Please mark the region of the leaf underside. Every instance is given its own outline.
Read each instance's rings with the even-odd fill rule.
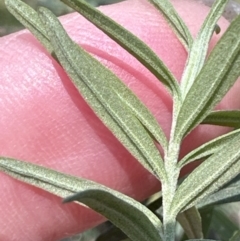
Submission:
[[[224,148],[212,155],[207,159],[198,167],[192,172],[188,176],[181,184],[178,188],[174,197],[172,205],[172,213],[176,214],[183,210],[187,209],[198,204],[200,200],[201,200],[219,189],[225,184],[231,180],[240,173],[240,168],[239,162],[240,158],[240,147],[239,136],[235,136],[230,140],[228,145]]]
[[[189,30],[186,25],[176,11],[169,0],[149,0],[160,12],[165,17],[167,21],[170,25],[180,40],[187,50],[191,47],[193,40],[192,36]]]
[[[240,111],[238,110],[221,110],[217,111],[214,111],[209,114],[201,123],[202,124],[208,124],[213,125],[226,126],[236,128],[240,128]]]
[[[180,141],[185,136],[195,127],[202,122],[216,105],[224,96],[233,85],[240,75],[240,40],[239,36],[240,28],[240,16],[238,16],[231,24],[227,30],[212,51],[208,59],[189,90],[181,106],[181,108],[178,114],[175,138]]]
[[[10,13],[15,16],[18,20],[20,22],[28,29],[32,32],[35,37],[39,40],[49,53],[53,52],[50,41],[46,33],[45,28],[42,24],[42,22],[39,17],[36,11],[28,5],[23,2],[19,0],[5,0],[5,4]]]
[[[104,15],[98,10],[94,8],[89,4],[83,0],[60,0],[65,3],[74,9],[106,34],[115,41],[137,59],[150,71],[168,88],[175,97],[179,98],[180,94],[179,90],[179,86],[175,78],[165,65],[151,49],[142,41],[130,32],[111,19]]]
[[[202,200],[198,207],[203,207],[209,205],[216,205],[230,203],[235,202],[239,202],[240,200],[240,174],[237,174],[239,175],[230,182],[223,186],[221,189],[214,193],[208,196]]]
[[[68,175],[43,167],[29,163],[9,158],[0,158],[0,170],[15,178],[59,196],[63,198],[70,196],[72,197],[65,200],[66,201],[82,195],[84,197],[80,201],[101,213],[110,220],[117,226],[123,230],[132,240],[147,241],[147,237],[151,237],[151,240],[157,241],[161,240],[161,235],[162,225],[159,219],[149,210],[145,206],[131,198],[121,193],[102,185],[89,180]],[[82,192],[76,195],[77,192]]]
[[[166,66],[150,48],[139,39],[121,26],[82,0],[62,0],[77,11],[125,49],[154,74],[172,93],[177,110],[173,115],[176,120],[176,132],[172,132],[178,144],[192,130],[199,124],[212,124],[240,128],[240,111],[236,110],[228,111],[216,111],[210,112],[228,91],[240,75],[240,16],[235,19],[209,56],[205,63],[208,44],[213,33],[216,29],[218,19],[222,13],[228,0],[220,0],[215,2],[197,37],[194,42],[188,29],[168,0],[150,0],[163,14],[187,50],[191,50],[183,76],[181,90],[176,79]],[[41,8],[38,13],[19,0],[5,0],[6,4],[11,13],[17,17],[36,37],[63,67],[81,94],[97,115],[118,139],[141,164],[164,184],[168,183],[167,176],[163,161],[155,142],[161,144],[164,151],[168,151],[168,142],[165,135],[155,119],[149,111],[133,93],[110,71],[70,39],[58,20],[49,10]],[[85,205],[100,213],[110,220],[134,241],[159,241],[164,240],[161,222],[158,217],[141,204],[129,197],[114,190],[92,181],[67,175],[47,168],[9,158],[0,158],[0,170],[20,180],[65,198],[64,202],[75,201]],[[186,155],[178,164],[178,169],[195,160],[206,159],[203,163],[190,174],[178,187],[170,209],[171,215],[177,217],[191,241],[213,241],[209,239],[203,239],[201,219],[195,205],[210,205],[240,200],[239,181],[225,185],[240,172],[240,154],[239,129],[210,141]],[[229,241],[237,241],[240,237],[238,231]]]
[[[142,165],[163,182],[166,178],[165,170],[163,164],[162,158],[151,137],[142,124],[138,117],[131,109],[126,99],[131,99],[131,104],[140,108],[135,110],[141,114],[147,109],[141,103],[121,82],[115,75],[89,54],[71,40],[56,17],[48,9],[40,8],[39,10],[42,20],[46,27],[54,52],[62,66],[70,77],[72,81],[86,101],[92,108],[96,114],[129,151],[135,157],[139,160]],[[151,117],[147,116],[151,123]]]
[[[231,139],[236,137],[240,138],[240,131],[239,129],[226,134],[225,134],[210,141],[206,143],[195,149],[185,156],[179,161],[178,166],[181,168],[186,165],[194,161],[199,160],[206,158],[222,149],[223,149],[228,145],[231,140]]]
[[[161,241],[161,234],[160,236],[161,228],[159,224],[157,228],[157,226],[149,225],[149,220],[147,216],[139,215],[139,213],[136,213],[133,206],[122,207],[124,199],[118,200],[111,192],[107,193],[99,189],[89,189],[64,199],[64,202],[78,201],[85,204],[97,212],[103,215],[111,221],[124,232],[127,234],[130,239],[138,241],[139,240],[146,240],[144,241],[152,240]],[[145,210],[143,209],[140,211],[144,212]],[[131,222],[128,222],[130,218]]]
[[[194,41],[190,50],[189,56],[186,65],[181,81],[181,87],[183,96],[183,100],[194,82],[198,74],[202,68],[204,64],[208,49],[209,45],[209,42],[216,27],[217,20],[220,18],[228,1],[229,0],[217,0],[219,1],[214,1],[214,3],[200,30],[197,37]]]

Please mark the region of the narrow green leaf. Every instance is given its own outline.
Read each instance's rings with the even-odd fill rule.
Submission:
[[[197,160],[201,160],[204,158],[206,158],[224,148],[229,142],[233,138],[238,137],[240,140],[240,130],[236,130],[229,133],[225,134],[210,141],[206,143],[195,149],[189,153],[180,160],[178,164],[179,168],[181,168],[186,165],[192,162]]]
[[[188,238],[193,239],[199,239],[203,238],[202,227],[201,217],[196,207],[191,207],[191,208],[186,210],[183,212],[178,214],[177,219],[177,220],[180,224],[184,230]]]
[[[207,52],[209,46],[209,42],[216,27],[216,24],[223,12],[228,0],[217,0],[219,1],[214,1],[214,3],[212,7],[210,12],[204,22],[200,30],[196,39],[193,43],[192,47],[191,47],[188,59],[186,63],[186,67],[183,74],[181,82],[181,87],[183,96],[183,100],[184,99],[196,78],[202,68],[206,58]]]
[[[175,216],[180,212],[198,204],[201,200],[214,192],[218,190],[224,185],[240,173],[240,167],[239,163],[240,159],[240,145],[239,136],[235,136],[229,141],[228,145],[223,148],[211,156],[206,160],[198,167],[191,173],[187,177],[178,188],[171,206],[171,211]]]
[[[118,89],[121,94],[123,99],[125,98],[125,102],[126,102],[137,117],[150,132],[157,141],[162,144],[163,148],[166,149],[167,147],[167,141],[165,135],[159,126],[158,122],[156,120],[149,111],[132,93],[123,83],[122,81],[114,81],[111,83],[114,89]],[[9,4],[8,4],[11,9],[13,14],[20,19],[24,19],[26,20],[21,22],[28,28],[39,40],[47,49],[50,53],[53,51],[50,41],[46,33],[45,26],[42,26],[42,22],[39,18],[37,13],[31,8],[29,6],[18,0],[17,1],[18,4],[15,5],[15,0],[9,0]],[[24,10],[20,12],[21,8]]]
[[[208,196],[202,200],[198,207],[203,207],[209,205],[216,205],[230,203],[235,202],[239,202],[240,200],[240,175],[238,175],[237,178],[235,178],[230,182],[226,185],[216,192]]]
[[[179,88],[180,89],[176,79],[175,78],[164,63],[158,57],[147,45],[134,35],[130,32],[106,16],[98,10],[94,8],[84,0],[60,0],[74,9],[91,22],[126,50],[137,59],[163,83],[171,92],[176,98],[180,96]]]
[[[233,235],[229,241],[239,241],[240,239],[240,230],[238,231],[236,231]]]
[[[227,126],[235,128],[240,128],[240,111],[238,110],[223,110],[218,111],[214,111],[209,114],[201,123],[202,124],[218,125],[223,126]]]
[[[232,86],[240,75],[240,40],[239,36],[240,30],[240,16],[238,16],[231,24],[228,29],[212,51],[206,63],[188,92],[183,102],[177,118],[175,138],[180,140],[196,126],[203,121],[216,104],[219,102]]]
[[[232,179],[227,183],[223,186],[223,188],[228,187],[238,186],[240,181],[240,174],[237,175],[237,176]]]
[[[6,6],[10,13],[14,15],[14,17],[33,33],[36,38],[40,41],[47,50],[48,52],[52,53],[52,49],[51,44],[48,38],[45,30],[45,26],[43,25],[41,20],[39,18],[37,12],[28,5],[23,2],[19,0],[5,0],[5,2]]]
[[[154,5],[163,15],[172,28],[174,32],[175,32],[179,39],[187,50],[191,47],[193,40],[192,36],[188,28],[182,19],[178,14],[174,8],[169,0],[148,0],[154,4]]]
[[[166,174],[161,156],[152,139],[142,124],[143,123],[151,127],[151,130],[156,127],[155,133],[159,134],[158,139],[161,138],[161,145],[166,143],[164,134],[144,105],[139,101],[135,95],[128,90],[114,74],[70,39],[58,20],[49,10],[40,8],[40,15],[48,30],[48,34],[57,57],[59,61],[68,74],[79,91],[86,101],[92,108],[96,114],[130,152],[134,156],[139,160],[141,164],[158,178],[164,181],[166,177]]]
[[[167,141],[165,136],[163,132],[159,126],[156,120],[145,106],[134,96],[133,96],[131,91],[120,81],[115,81],[115,86],[112,87],[120,90],[118,91],[121,92],[123,97],[121,98],[126,98],[125,101],[143,124],[150,132],[157,141],[162,144],[165,150],[167,147]],[[31,31],[47,49],[51,53],[53,50],[50,41],[46,33],[45,26],[42,25],[42,21],[39,18],[37,12],[27,5],[21,1],[17,0],[16,1],[17,4],[14,4],[16,0],[10,0],[6,2],[8,2],[8,6],[14,16],[21,20],[23,25]],[[26,21],[22,21],[23,18]],[[131,102],[130,100],[131,97]]]
[[[124,201],[126,202],[126,198],[125,199],[117,194],[117,195],[112,191],[110,192],[103,189],[89,188],[88,190],[80,192],[72,196],[65,198],[64,202],[78,201],[90,207],[90,208],[103,215],[108,219],[115,225],[121,229],[128,237],[134,241],[143,240],[147,241],[150,240],[154,240],[158,241],[161,240],[161,236],[159,232],[159,227],[161,231],[161,225],[152,225],[152,222],[149,221],[149,217],[145,214],[142,213],[146,210],[142,204],[138,203],[137,212],[135,210],[136,207],[131,204],[133,203],[127,203],[128,205],[125,204]],[[153,220],[159,223],[159,219]],[[140,214],[139,210],[141,211],[141,216]]]
[[[161,236],[162,225],[159,219],[149,210],[145,206],[131,198],[123,194],[98,183],[88,180],[76,177],[65,174],[43,167],[29,163],[9,158],[0,158],[0,170],[1,170],[11,176],[27,183],[45,190],[61,197],[72,196],[70,199],[68,197],[65,201],[69,201],[73,198],[74,199],[76,193],[82,192],[76,196],[82,196],[81,202],[86,204],[111,220],[116,225],[119,227],[133,240],[145,241],[150,240],[161,241]]]
[[[240,200],[240,183],[239,186],[230,187],[222,189],[215,193],[208,196],[204,199],[201,201],[200,206],[201,207],[208,205],[216,205],[230,203],[235,202],[239,202]]]

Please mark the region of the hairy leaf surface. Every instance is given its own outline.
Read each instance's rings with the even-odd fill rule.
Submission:
[[[139,100],[123,83],[124,82],[117,80],[119,81],[114,81],[110,84],[114,87],[120,91],[117,92],[122,93],[122,97],[136,115],[137,117],[149,131],[158,142],[162,144],[163,148],[166,149],[167,147],[167,141],[165,135],[156,120],[146,107]],[[39,40],[47,49],[50,53],[53,51],[48,35],[47,37],[45,26],[43,26],[42,22],[39,17],[36,11],[35,11],[30,7],[21,1],[17,0],[17,5],[14,5],[15,0],[9,0],[8,6],[14,16],[18,18],[19,20],[24,19],[22,22]],[[24,9],[20,13],[19,9]]]
[[[239,185],[237,186],[236,186],[224,188],[213,194],[209,196],[203,200],[202,201],[200,205],[202,208],[202,206],[211,205],[216,205],[230,203],[235,202],[239,202],[240,200],[240,185]]]
[[[200,160],[209,156],[224,148],[228,144],[231,139],[236,137],[240,139],[240,130],[236,130],[229,133],[225,134],[210,141],[206,143],[195,149],[188,154],[182,159],[179,161],[178,166],[181,168],[186,165],[194,161],[199,160]]]
[[[20,22],[28,29],[33,33],[36,38],[40,41],[47,50],[48,52],[52,53],[53,49],[52,50],[51,44],[45,30],[45,27],[39,17],[36,11],[33,9],[28,5],[21,1],[17,0],[5,0],[6,7],[7,7],[11,14],[13,14],[17,19]]]
[[[172,203],[171,208],[173,214],[177,214],[183,210],[185,210],[199,203],[199,201],[221,188],[225,184],[231,180],[240,173],[240,167],[239,163],[240,159],[240,145],[239,136],[235,136],[229,141],[228,145],[223,148],[211,156],[192,172],[188,176],[181,184],[178,188],[175,195]]]
[[[240,128],[240,111],[238,110],[222,110],[218,111],[214,111],[209,114],[201,123],[202,124],[209,124],[214,125],[227,126],[235,128]]]
[[[207,53],[208,48],[209,46],[209,42],[211,38],[215,28],[217,21],[221,16],[228,1],[229,0],[217,0],[219,1],[214,1],[214,3],[212,7],[210,12],[204,22],[200,30],[196,39],[193,43],[192,47],[191,47],[188,59],[186,63],[186,67],[183,74],[181,82],[181,87],[183,96],[183,100],[191,87],[201,69],[202,69]]]
[[[169,24],[187,50],[191,47],[193,40],[192,36],[188,28],[182,19],[178,14],[169,0],[148,0],[153,3],[156,8],[161,12],[166,19]]]
[[[240,28],[240,16],[238,16],[231,24],[211,53],[206,63],[199,74],[197,78],[192,85],[183,102],[177,118],[175,139],[180,140],[196,126],[203,121],[216,104],[219,102],[232,86],[240,75],[240,40],[239,36]]]
[[[74,9],[100,29],[121,46],[137,59],[150,71],[171,91],[174,96],[180,96],[179,87],[177,81],[167,67],[151,49],[142,41],[130,32],[108,17],[106,16],[98,10],[94,8],[84,0],[60,0],[62,1]]]
[[[198,207],[203,207],[209,205],[216,205],[230,203],[235,202],[239,202],[240,200],[240,175],[237,176],[237,177],[232,180],[227,184],[222,187],[221,189],[214,193],[208,196],[202,200]]]
[[[135,207],[132,205],[128,205],[124,204],[123,198],[120,199],[119,193],[109,192],[109,191],[92,188],[87,190],[78,193],[63,200],[65,201],[63,202],[78,201],[90,207],[90,208],[103,215],[111,221],[118,227],[127,234],[130,239],[138,241],[139,240],[146,240],[144,241],[152,240],[161,241],[162,233],[160,236],[161,230],[161,225],[149,225],[149,217],[145,214],[140,214],[135,212]],[[138,210],[145,211],[140,203],[138,203]],[[157,222],[157,220],[154,221]]]
[[[89,180],[76,177],[61,173],[44,167],[21,161],[8,158],[0,158],[0,170],[17,179],[50,192],[63,198],[70,196],[72,197],[65,200],[71,201],[70,199],[74,198],[76,193],[80,193],[77,196],[82,194],[85,198],[80,203],[84,203],[110,219],[113,223],[124,231],[133,240],[145,241],[149,240],[148,237],[155,241],[161,241],[161,236],[162,225],[159,219],[149,210],[145,206],[131,198],[121,193],[102,185]]]
[[[151,137],[144,127],[142,123],[150,122],[151,124],[155,121],[144,106],[131,91],[129,91],[115,75],[99,62],[70,39],[58,20],[49,10],[41,8],[40,14],[48,30],[47,32],[50,39],[56,55],[59,61],[68,74],[75,85],[88,104],[90,105],[96,114],[130,152],[134,156],[139,160],[142,165],[158,178],[164,181],[165,177],[165,170],[163,164],[162,158]],[[160,138],[166,138],[158,125],[158,133],[161,135]],[[145,117],[149,119],[144,120]]]

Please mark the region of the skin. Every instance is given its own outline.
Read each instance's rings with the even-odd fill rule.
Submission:
[[[0,124],[1,133],[0,138],[0,155],[11,157],[39,164],[70,174],[92,179],[140,200],[159,190],[160,186],[159,182],[145,170],[141,166],[123,147],[98,119],[84,101],[60,66],[51,58],[33,36],[26,31],[22,31],[0,39],[0,82],[0,107],[1,111]],[[102,217],[90,210],[73,203],[63,205],[60,198],[46,192],[13,179],[0,172],[0,225],[1,229],[0,240],[9,241],[21,240],[50,241],[58,240],[62,238],[87,229],[103,221]],[[171,117],[171,98],[162,85],[138,62],[115,43],[77,14],[70,14],[61,19],[71,37],[118,75],[139,97],[150,109],[163,128],[167,136],[169,136]],[[150,4],[143,0],[132,0],[125,2],[100,8],[105,13],[134,33],[147,43],[162,59],[179,80],[187,57],[184,49],[165,21]],[[191,1],[179,0],[173,2],[177,10],[186,22],[194,36],[207,13],[208,9],[204,6]],[[202,126],[189,135],[183,143],[181,155],[185,154],[201,144],[227,131],[226,129],[207,126]],[[223,108],[239,108],[238,82],[218,107]],[[223,31],[229,23],[222,18],[219,24]],[[210,46],[214,45],[219,37],[214,35]]]

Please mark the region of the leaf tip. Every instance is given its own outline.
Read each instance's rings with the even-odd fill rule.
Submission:
[[[217,24],[216,23],[214,30],[216,34],[219,34],[221,31],[221,29],[219,25]]]
[[[63,199],[62,198],[62,202],[63,204],[68,203],[73,201],[73,196],[69,196],[67,197]]]

